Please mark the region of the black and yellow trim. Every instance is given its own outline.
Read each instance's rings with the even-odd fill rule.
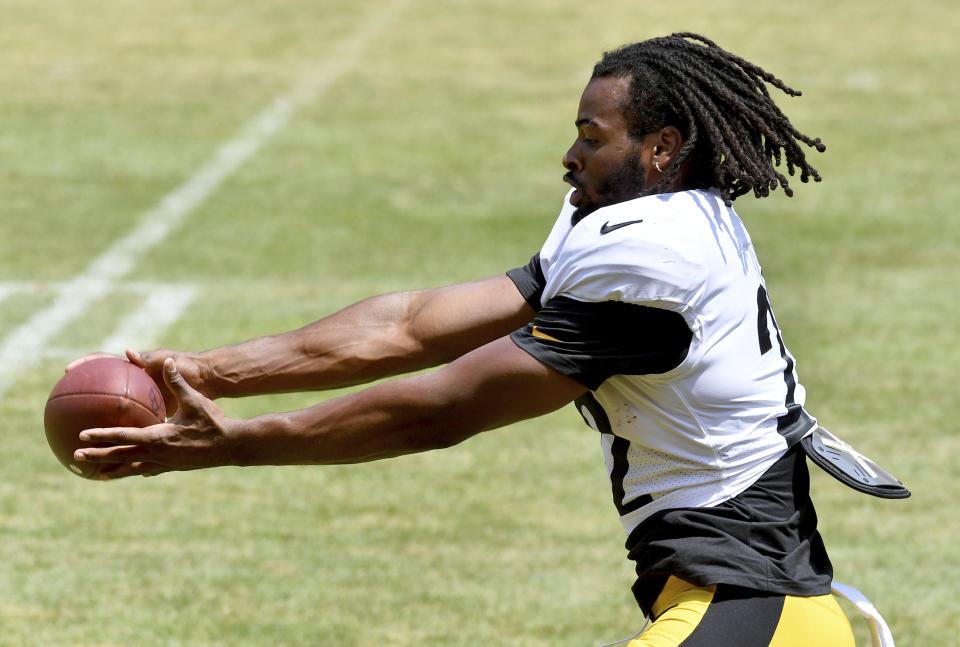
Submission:
[[[811,647],[854,647],[853,634],[848,620],[831,594],[806,597],[764,594],[747,589],[724,585],[698,586],[675,576],[669,576],[651,611],[652,622],[640,637],[630,642],[628,647]]]

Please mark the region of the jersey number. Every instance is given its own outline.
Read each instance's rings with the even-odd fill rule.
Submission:
[[[801,406],[795,402],[795,394],[797,382],[793,372],[795,364],[793,359],[788,352],[784,343],[765,288],[762,284],[757,290],[758,320],[758,332],[759,348],[762,356],[773,348],[769,326],[771,322],[778,342],[781,357],[784,363],[783,376],[786,387],[785,405],[788,412],[778,418],[778,432],[786,438],[789,446],[800,440],[804,433],[808,432],[816,422]]]

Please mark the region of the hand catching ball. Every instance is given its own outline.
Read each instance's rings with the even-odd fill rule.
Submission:
[[[54,387],[48,399],[44,414],[44,425],[47,440],[54,454],[63,465],[73,472],[85,478],[96,479],[105,465],[94,463],[77,463],[73,457],[75,450],[91,445],[80,440],[79,435],[84,429],[115,427],[144,427],[164,422],[166,418],[165,406],[158,386],[143,369],[119,357],[103,357],[84,362],[71,369]]]

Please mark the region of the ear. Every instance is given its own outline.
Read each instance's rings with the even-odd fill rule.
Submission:
[[[686,141],[679,129],[673,126],[665,126],[659,130],[649,134],[644,138],[645,188],[652,189],[661,183]],[[660,191],[679,191],[689,187],[689,166],[685,164],[683,168],[679,169],[668,186],[661,186]]]
[[[652,157],[651,164],[655,160],[664,171],[667,168],[686,141],[679,129],[673,126],[665,126],[658,131],[651,134],[653,147],[652,148]]]

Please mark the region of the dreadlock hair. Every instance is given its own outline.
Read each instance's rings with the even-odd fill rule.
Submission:
[[[690,180],[699,188],[718,188],[728,206],[738,197],[752,190],[756,197],[765,197],[780,184],[787,196],[794,195],[786,177],[776,170],[784,157],[788,173],[792,177],[799,168],[801,182],[822,180],[817,171],[807,163],[801,143],[823,152],[826,148],[819,138],[812,139],[797,131],[771,98],[766,83],[793,97],[801,94],[758,66],[728,52],[699,34],[684,32],[628,45],[606,53],[594,68],[591,80],[603,77],[630,78],[629,96],[624,112],[630,135],[636,139],[670,125],[680,130],[686,141],[651,193],[666,192],[689,160]]]

